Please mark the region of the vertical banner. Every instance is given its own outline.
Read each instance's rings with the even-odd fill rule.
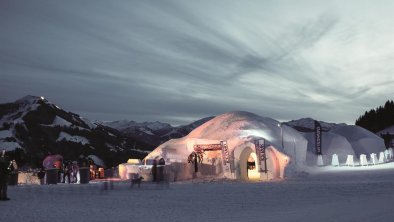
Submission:
[[[259,172],[263,172],[267,173],[267,164],[266,159],[267,161],[266,154],[266,147],[265,140],[263,139],[259,140],[255,140],[255,147],[257,159],[259,167]]]
[[[322,128],[319,122],[317,121],[315,121],[315,142],[316,154],[318,155],[322,155]]]
[[[227,143],[226,141],[222,141],[220,142],[222,149],[222,159],[224,171],[224,173],[231,173],[230,158],[229,152],[228,149]]]

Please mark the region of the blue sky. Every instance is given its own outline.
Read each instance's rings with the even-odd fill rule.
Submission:
[[[220,1],[216,0],[196,1],[135,1],[73,0],[69,1],[51,0],[22,1],[18,0],[2,0],[0,6],[0,102],[11,102],[27,94],[43,96],[63,108],[80,114],[93,120],[110,120],[127,119],[139,121],[158,121],[181,124],[204,117],[235,110],[243,110],[284,121],[306,117],[332,122],[354,123],[355,119],[366,110],[383,104],[387,99],[393,99],[394,85],[394,34],[394,1]]]

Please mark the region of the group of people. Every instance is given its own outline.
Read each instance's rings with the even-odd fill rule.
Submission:
[[[6,201],[11,199],[7,197],[7,195],[8,181],[10,173],[15,170],[17,170],[17,166],[15,160],[10,161],[6,155],[5,154],[5,149],[3,149],[0,156],[0,201]]]
[[[79,167],[77,161],[66,161],[63,165],[62,169],[63,170],[59,171],[59,182],[64,183],[77,183],[78,179],[77,176],[79,171]]]

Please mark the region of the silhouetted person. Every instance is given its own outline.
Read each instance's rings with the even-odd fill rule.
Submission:
[[[155,158],[153,161],[152,171],[153,181],[153,182],[157,182],[157,162]]]
[[[9,175],[11,171],[12,162],[10,162],[8,158],[5,155],[5,149],[3,149],[0,158],[0,199],[1,201],[5,201],[10,200],[7,196],[8,180]]]
[[[38,171],[37,175],[40,181],[40,185],[43,185],[44,183],[45,175],[45,171],[42,167],[39,172]]]
[[[73,161],[72,164],[72,182],[75,183],[78,181],[77,176],[77,175],[79,171],[79,167],[77,163],[77,161]]]
[[[165,160],[162,158],[161,158],[158,163],[159,167],[158,165],[157,171],[158,173],[157,182],[159,182],[163,180],[164,180],[164,172]]]
[[[72,163],[69,161],[68,161],[65,166],[64,169],[63,179],[63,183],[67,182],[66,181],[66,176],[67,178],[68,183],[72,182],[71,181],[71,178],[70,178],[72,171]]]

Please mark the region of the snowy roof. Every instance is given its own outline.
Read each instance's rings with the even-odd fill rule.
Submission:
[[[381,139],[380,137],[365,129],[359,126],[355,125],[347,125],[345,126],[339,127],[337,128],[332,130],[332,132],[343,136],[351,140],[356,140],[368,137],[369,138]]]
[[[148,159],[163,155],[163,152],[167,154],[170,153],[175,157],[172,158],[186,158],[185,155],[191,153],[193,149],[193,144],[202,144],[217,143],[222,140],[226,140],[230,144],[229,148],[231,149],[248,141],[252,141],[258,139],[264,139],[270,144],[285,153],[289,153],[282,147],[282,135],[283,137],[283,143],[285,148],[304,146],[306,150],[306,139],[299,132],[288,126],[282,125],[276,120],[266,117],[262,117],[252,113],[243,111],[235,111],[222,114],[208,121],[195,129],[185,137],[168,141],[157,148],[146,157]]]

